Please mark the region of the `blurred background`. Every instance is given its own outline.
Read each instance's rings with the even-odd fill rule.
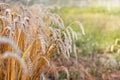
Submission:
[[[71,6],[75,5],[76,6],[83,7],[91,5],[94,5],[99,6],[97,5],[101,6],[99,5],[112,6],[119,6],[120,2],[120,0],[63,0],[65,1],[61,0],[0,0],[0,2],[14,3],[15,2],[21,2],[25,4],[27,2],[25,1],[30,1],[30,4],[33,4],[38,3],[36,4],[41,3],[47,5],[53,5],[66,6]]]

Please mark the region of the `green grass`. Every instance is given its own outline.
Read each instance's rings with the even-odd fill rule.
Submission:
[[[83,54],[88,55],[88,54],[92,54],[98,52],[96,53],[104,52],[107,47],[113,44],[116,38],[120,38],[119,30],[120,28],[120,8],[111,8],[110,10],[104,7],[90,7],[82,8],[72,7],[68,8],[64,7],[65,8],[62,8],[58,10],[54,10],[54,12],[60,14],[60,15],[63,19],[66,25],[68,25],[72,23],[76,20],[81,22],[84,26],[86,34],[85,36],[81,36],[79,40],[76,42],[77,44],[81,49]],[[76,25],[72,24],[75,26],[71,27],[76,31],[78,31],[78,28],[76,28]]]

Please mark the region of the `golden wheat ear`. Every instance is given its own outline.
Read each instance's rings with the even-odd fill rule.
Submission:
[[[13,40],[10,39],[5,37],[0,37],[0,44],[6,44],[10,45],[13,49],[16,49],[14,50],[18,53],[17,54],[21,56],[22,54],[22,52]]]
[[[28,76],[28,72],[27,67],[25,61],[23,61],[21,57],[16,53],[8,52],[4,53],[2,56],[1,54],[1,59],[12,58],[16,60],[17,60],[17,61],[21,66],[23,69],[24,74],[27,74]]]

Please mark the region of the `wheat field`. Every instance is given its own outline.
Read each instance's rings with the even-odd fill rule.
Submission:
[[[54,13],[51,13],[49,9],[42,5],[36,5],[28,7],[29,6],[17,5],[11,5],[4,3],[0,3],[0,80],[45,80],[49,78],[52,73],[57,80],[59,77],[59,73],[60,71],[64,71],[66,75],[66,79],[70,80],[70,76],[69,71],[73,68],[69,69],[66,67],[70,61],[69,60],[71,57],[71,53],[74,53],[75,57],[77,58],[76,47],[75,43],[74,45],[74,40],[76,40],[78,36],[78,34],[72,30],[73,29],[69,26],[65,26],[63,21],[60,16]],[[79,27],[82,31],[85,35],[83,26],[80,25],[80,22],[76,21],[74,22],[81,26]],[[77,63],[77,59],[76,58],[74,61],[73,59],[73,63]]]

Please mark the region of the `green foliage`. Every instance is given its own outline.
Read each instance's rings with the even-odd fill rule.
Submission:
[[[99,53],[104,52],[107,47],[113,44],[113,43],[115,39],[120,37],[119,31],[120,27],[119,23],[120,21],[120,14],[119,16],[120,9],[118,7],[114,8],[111,8],[111,10],[109,10],[106,8],[102,6],[100,7],[87,7],[83,8],[73,7],[64,7],[60,9],[53,10],[53,12],[60,14],[62,18],[63,18],[66,25],[68,25],[76,20],[80,21],[84,26],[86,35],[84,36],[76,42],[77,46],[83,51],[80,53],[87,55],[95,53]],[[75,30],[73,31],[78,31],[78,28],[76,28],[76,25],[73,25],[73,27],[71,27]]]

